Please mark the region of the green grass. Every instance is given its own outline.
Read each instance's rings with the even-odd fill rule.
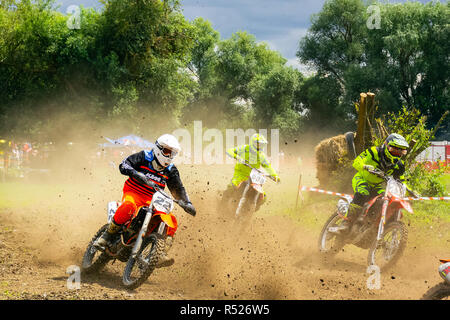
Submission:
[[[291,182],[290,188],[284,188],[280,190],[273,188],[272,192],[268,193],[270,201],[259,214],[262,216],[267,215],[277,215],[289,217],[293,222],[306,229],[314,233],[319,233],[325,222],[335,210],[339,197],[307,192],[303,192],[304,202],[299,199],[296,209],[296,194]],[[417,244],[421,243],[425,245],[450,245],[450,201],[427,200],[425,201],[411,201],[414,213],[410,214],[404,210],[404,221],[408,226],[411,242]],[[439,178],[446,186],[447,193],[450,189],[450,174],[446,174]],[[307,185],[315,185],[313,180],[306,184]],[[331,190],[339,192],[341,190]]]
[[[16,182],[9,182],[0,184],[0,208],[12,208],[27,207],[31,206],[36,203],[41,199],[48,197],[53,196],[64,186],[53,186],[45,184],[30,183]]]
[[[447,193],[450,193],[450,174],[446,174],[440,177],[440,181],[446,186]]]

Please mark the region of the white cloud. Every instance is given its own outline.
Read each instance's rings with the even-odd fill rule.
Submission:
[[[258,42],[265,41],[272,50],[278,51],[282,56],[288,60],[287,64],[301,70],[307,70],[295,59],[299,41],[305,34],[310,24],[310,15],[319,12],[326,0],[209,0],[181,0],[181,8],[186,19],[191,20],[200,17],[210,21],[214,29],[218,31],[223,39],[228,38],[237,31],[245,31],[255,36]],[[82,5],[86,7],[94,7],[98,9],[103,5],[97,0],[56,0],[56,4],[60,4],[60,10],[65,11],[69,5]]]
[[[316,71],[308,66],[299,62],[300,61],[296,58],[291,58],[293,59],[288,59],[286,65],[290,66],[298,70],[306,77],[308,77],[316,73]]]

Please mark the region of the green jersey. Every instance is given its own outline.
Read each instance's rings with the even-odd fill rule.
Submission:
[[[258,151],[250,147],[250,145],[244,145],[242,146],[228,149],[227,154],[232,157],[246,162],[253,167],[257,169],[263,167],[272,177],[277,177],[277,173],[272,167],[265,154],[263,151]],[[238,162],[235,166],[234,177],[233,175],[232,183],[237,186],[242,182],[248,179],[249,175],[250,177],[251,168],[243,164]]]

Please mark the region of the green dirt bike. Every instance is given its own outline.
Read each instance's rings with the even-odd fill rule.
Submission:
[[[438,269],[439,274],[444,280],[444,281],[436,285],[431,288],[423,295],[422,300],[445,300],[450,299],[450,259],[440,259],[441,264],[442,263]]]
[[[394,265],[402,254],[406,246],[408,231],[404,223],[401,221],[403,216],[403,209],[410,213],[414,213],[409,201],[404,200],[407,191],[415,195],[414,191],[409,190],[401,181],[396,179],[392,176],[386,175],[379,170],[371,170],[370,172],[382,178],[386,181],[386,188],[384,193],[377,196],[372,199],[364,205],[362,211],[347,233],[342,234],[340,225],[344,220],[352,199],[351,197],[343,197],[338,202],[337,209],[326,222],[322,229],[319,239],[319,251],[326,257],[332,257],[343,249],[344,245],[351,244],[364,249],[369,249],[367,261],[368,265],[377,265],[381,270],[385,270]]]

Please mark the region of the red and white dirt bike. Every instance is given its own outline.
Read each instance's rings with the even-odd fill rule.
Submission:
[[[364,205],[362,211],[352,225],[350,231],[343,234],[338,230],[345,217],[352,199],[343,197],[338,202],[337,209],[326,222],[321,232],[319,239],[319,251],[326,256],[333,256],[343,249],[344,245],[351,244],[364,249],[369,249],[369,254],[367,259],[368,265],[376,265],[382,270],[387,269],[395,264],[402,254],[406,246],[408,231],[404,223],[401,221],[403,216],[403,210],[413,214],[413,209],[408,201],[404,199],[407,190],[414,195],[415,193],[407,188],[402,182],[378,170],[368,171],[382,178],[386,181],[386,187],[385,192],[375,197]]]
[[[264,197],[264,193],[263,186],[267,179],[268,178],[274,181],[276,181],[272,176],[260,170],[255,168],[246,162],[237,160],[244,165],[252,169],[250,173],[249,178],[245,181],[241,183],[245,184],[239,187],[240,193],[240,197],[232,197],[226,198],[225,193],[223,198],[219,203],[219,211],[226,210],[230,216],[232,216],[236,223],[240,223],[244,227],[250,220],[257,208],[258,201],[261,201],[260,198]]]
[[[157,191],[153,195],[150,205],[138,208],[137,213],[129,223],[123,226],[119,232],[119,236],[113,241],[112,245],[105,249],[99,248],[94,244],[107,228],[112,219],[119,204],[116,202],[109,203],[108,208],[108,224],[103,225],[97,232],[88,245],[82,260],[82,271],[86,273],[96,272],[103,268],[110,260],[118,260],[127,263],[124,270],[123,277],[123,284],[126,288],[133,289],[141,285],[152,273],[156,267],[159,257],[163,254],[165,247],[165,240],[169,232],[177,227],[177,221],[172,212],[174,205],[177,201],[160,189],[156,187]]]
[[[423,295],[422,300],[443,300],[450,299],[450,259],[440,259],[441,264],[438,269],[440,275],[444,280],[444,281],[436,285],[431,288]]]

